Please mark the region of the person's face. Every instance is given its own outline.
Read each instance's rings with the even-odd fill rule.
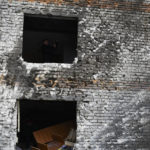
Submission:
[[[48,40],[45,40],[44,43],[44,45],[49,45],[49,44]]]

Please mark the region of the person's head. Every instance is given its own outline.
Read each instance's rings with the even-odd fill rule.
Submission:
[[[49,45],[49,43],[48,39],[45,39],[43,42],[44,45]]]

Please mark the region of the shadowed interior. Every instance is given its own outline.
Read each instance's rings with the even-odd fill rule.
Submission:
[[[27,148],[31,146],[31,145],[36,146],[36,144],[35,140],[33,136],[33,132],[40,129],[51,126],[52,125],[58,124],[66,121],[73,120],[76,122],[76,102],[58,101],[48,101],[28,100],[20,100],[20,131],[18,134],[18,136],[19,140],[18,145],[23,148]]]
[[[44,40],[48,40],[50,45],[53,45],[53,43],[56,43],[56,47],[54,50],[50,50],[50,52],[47,57],[51,57],[52,56],[53,57],[47,61],[51,63],[53,62],[58,63],[72,63],[74,59],[77,55],[76,46],[77,48],[77,29],[78,19],[74,17],[57,17],[51,16],[37,15],[33,15],[25,14],[24,19],[23,43],[23,49],[22,56],[24,60],[28,62],[41,63],[47,62],[44,58],[44,51],[42,47],[43,43]]]

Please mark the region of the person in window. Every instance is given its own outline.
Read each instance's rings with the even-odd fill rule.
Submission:
[[[55,57],[55,53],[56,45],[52,44],[51,46],[48,39],[46,39],[43,41],[42,48],[44,62],[54,62]]]

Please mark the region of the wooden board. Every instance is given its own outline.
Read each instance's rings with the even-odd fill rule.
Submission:
[[[75,123],[72,121],[68,121],[66,122],[65,122],[51,126],[37,131],[33,132],[33,134],[37,143],[39,143],[44,144],[49,142],[53,140],[53,135],[59,136],[62,140],[66,140],[65,139],[69,133],[70,129],[75,127]]]

